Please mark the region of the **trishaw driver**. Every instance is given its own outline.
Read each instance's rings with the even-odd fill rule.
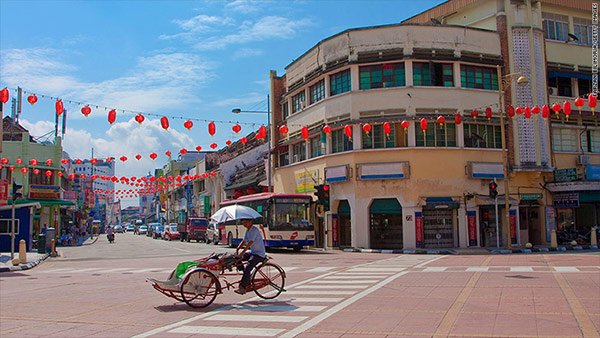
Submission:
[[[265,260],[266,254],[263,238],[258,228],[254,227],[251,219],[242,219],[242,225],[247,229],[243,240],[236,249],[236,257],[240,249],[243,256],[242,261],[248,261],[244,270],[243,276],[240,282],[239,287],[235,292],[242,295],[246,293],[246,289],[249,285],[252,270],[260,263]],[[246,252],[249,248],[250,252]]]

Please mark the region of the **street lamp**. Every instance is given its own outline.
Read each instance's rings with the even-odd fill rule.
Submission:
[[[271,178],[272,174],[271,157],[271,146],[272,132],[271,128],[270,105],[270,95],[267,95],[267,111],[242,110],[238,108],[232,109],[232,113],[236,114],[245,113],[263,114],[267,114],[268,123],[267,127],[268,127],[267,139],[268,145],[268,171],[266,174],[267,178],[268,190],[270,193],[272,190],[272,185]]]
[[[501,141],[503,169],[505,192],[505,205],[503,225],[503,241],[506,237],[506,248],[511,249],[512,245],[512,241],[510,233],[510,227],[509,223],[510,219],[509,212],[510,212],[509,191],[508,159],[508,149],[506,149],[504,115],[504,110],[503,99],[506,90],[510,89],[513,79],[518,76],[516,83],[520,85],[524,85],[528,83],[528,79],[520,73],[513,73],[502,76],[501,65],[497,65],[498,82],[499,110],[501,134]]]

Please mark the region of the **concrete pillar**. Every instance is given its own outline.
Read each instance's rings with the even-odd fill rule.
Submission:
[[[556,230],[552,229],[554,230],[551,230],[551,247],[555,248],[558,247],[557,241]]]
[[[597,238],[597,232],[595,228],[596,227],[592,227],[590,243],[592,246],[596,246],[598,245]]]

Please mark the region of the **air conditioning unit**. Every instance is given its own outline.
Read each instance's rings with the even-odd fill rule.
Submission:
[[[549,95],[554,96],[558,96],[558,88],[556,87],[548,87],[548,89]]]
[[[579,155],[576,162],[578,166],[579,165],[588,165],[590,162],[590,156],[588,155]]]
[[[294,163],[299,162],[299,158],[297,154],[294,154],[293,157],[293,161]]]

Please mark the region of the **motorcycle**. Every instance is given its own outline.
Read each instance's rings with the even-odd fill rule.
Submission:
[[[115,237],[114,233],[110,233],[112,234],[107,234],[107,238],[109,242],[109,243],[113,243],[115,239]]]

